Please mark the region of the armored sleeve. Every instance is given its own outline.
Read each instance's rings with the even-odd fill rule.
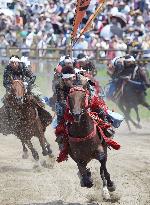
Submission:
[[[32,71],[25,67],[24,68],[24,74],[27,79],[28,84],[30,84],[30,85],[34,84],[35,80],[36,80],[36,76],[34,75]]]
[[[65,97],[64,96],[64,86],[61,78],[57,79],[57,80],[55,84],[55,93],[57,101],[63,101]]]

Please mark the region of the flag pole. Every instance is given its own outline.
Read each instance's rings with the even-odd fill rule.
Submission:
[[[100,0],[101,5],[99,5],[94,14],[91,15],[89,20],[87,22],[85,26],[81,31],[79,36],[73,43],[72,47],[76,46],[75,45],[81,37],[86,31],[91,24],[94,19],[95,21],[95,19],[100,12],[102,11],[105,1],[106,0]]]

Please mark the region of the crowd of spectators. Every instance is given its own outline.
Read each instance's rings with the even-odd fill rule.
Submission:
[[[5,11],[7,9],[0,9],[0,38],[1,46],[0,55],[5,55],[5,49],[7,46],[21,48],[22,55],[28,56],[32,48],[41,49],[39,53],[40,57],[47,55],[53,55],[52,51],[43,50],[50,48],[62,48],[60,55],[64,52],[66,47],[70,45],[72,26],[75,10],[77,0],[43,0],[39,1],[25,0],[15,0],[11,3],[8,3],[7,6],[11,12]],[[123,55],[126,50],[131,48],[149,50],[150,48],[150,0],[107,0],[104,6],[103,12],[101,12],[93,23],[91,31],[87,32],[84,36],[82,36],[74,48],[79,50],[86,49],[95,49],[102,50],[97,53],[98,57],[107,57],[111,59],[117,55]],[[81,29],[85,24],[89,17],[94,11],[97,5],[98,0],[91,0],[91,3],[88,9],[80,27]],[[95,53],[90,50],[85,52],[92,57],[94,57]],[[112,51],[106,52],[105,49],[118,49],[118,51]],[[78,55],[79,51],[75,51],[74,54],[75,58]]]

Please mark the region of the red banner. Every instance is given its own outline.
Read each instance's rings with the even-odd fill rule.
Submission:
[[[80,36],[84,34],[86,32],[91,29],[92,25],[92,23],[95,19],[97,16],[97,14],[98,16],[103,9],[103,5],[104,7],[105,0],[98,0],[99,2],[99,4],[94,14],[91,15],[83,29],[81,30],[80,35]]]
[[[77,0],[76,12],[73,25],[72,38],[73,41],[76,37],[77,33],[77,29],[78,30],[80,23],[82,22],[82,18],[83,19],[87,9],[89,5],[91,0]]]

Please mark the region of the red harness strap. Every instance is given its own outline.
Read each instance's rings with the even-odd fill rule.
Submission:
[[[81,142],[89,140],[93,138],[94,136],[95,138],[96,132],[96,124],[94,121],[94,128],[92,132],[88,135],[84,137],[82,137],[82,138],[77,136],[73,137],[70,137],[69,135],[69,141],[72,142]]]
[[[101,136],[107,144],[107,145],[112,147],[112,148],[116,150],[120,149],[120,145],[118,143],[111,139],[105,136],[104,132],[103,132],[102,128],[105,128],[103,129],[111,127],[108,123],[103,122],[97,115],[97,113],[89,113],[89,114],[92,118],[93,119],[95,124],[96,124],[96,128],[97,127],[99,132]]]

